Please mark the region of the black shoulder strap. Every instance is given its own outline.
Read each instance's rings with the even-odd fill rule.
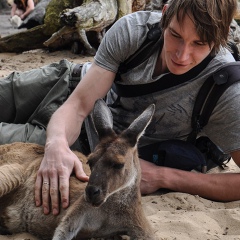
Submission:
[[[208,78],[204,83],[200,89],[195,101],[195,104],[193,109],[192,118],[192,126],[193,130],[188,139],[191,142],[195,142],[197,135],[206,124],[207,124],[212,112],[216,105],[220,97],[229,86],[238,81],[240,81],[240,62],[235,62],[229,63],[223,66]]]
[[[156,49],[160,46],[161,42],[161,36],[162,32],[159,23],[155,23],[150,29],[147,34],[146,40],[144,41],[137,51],[132,54],[128,59],[121,63],[118,69],[117,78],[118,78],[120,74],[125,73],[139,65],[151,56]]]
[[[196,66],[186,73],[181,75],[175,75],[171,73],[169,73],[165,75],[158,80],[154,82],[150,83],[133,85],[125,85],[114,82],[112,86],[112,90],[119,96],[128,98],[132,97],[136,97],[145,95],[150,94],[173,87],[188,81],[194,78],[195,77],[206,68],[209,63],[214,57],[209,54],[201,63]]]

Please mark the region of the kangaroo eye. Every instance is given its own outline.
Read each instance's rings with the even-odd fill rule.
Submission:
[[[115,169],[122,169],[124,166],[124,164],[120,164],[119,162],[119,164],[115,163],[111,166]]]

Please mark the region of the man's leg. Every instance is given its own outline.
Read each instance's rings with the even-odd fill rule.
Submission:
[[[49,98],[49,102],[53,101],[59,106],[66,98],[68,94],[68,90],[70,70],[72,64],[65,60],[63,60],[58,63],[54,63],[40,68],[29,71],[23,72],[15,72],[11,74],[7,77],[0,80],[0,107],[1,113],[0,118],[0,122],[17,123],[26,123],[36,111],[43,106],[42,100],[43,102],[45,98]],[[57,95],[53,96],[50,95]]]
[[[28,123],[24,124],[16,124],[0,123],[0,135],[1,133],[0,141],[0,145],[2,144],[6,144],[16,142],[26,142],[37,143],[41,145],[45,144],[46,137],[46,133],[45,128],[41,127],[42,126],[33,125]]]
[[[16,141],[29,142],[33,142],[41,144],[45,144],[45,131],[48,121],[55,110],[65,101],[69,94],[69,82],[71,79],[71,72],[74,65],[66,60],[63,60],[58,63],[51,64],[38,69],[33,70],[21,73],[16,72],[11,74],[7,78],[0,80],[0,108],[1,112],[0,117],[0,122],[2,122],[0,126],[0,143],[2,144]]]

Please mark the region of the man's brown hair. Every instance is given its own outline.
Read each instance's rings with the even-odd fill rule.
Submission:
[[[196,28],[197,33],[199,36],[201,41],[207,42],[209,46],[214,45],[212,50],[212,54],[216,54],[219,50],[221,46],[226,47],[228,38],[229,28],[232,20],[237,10],[237,0],[170,0],[167,10],[164,13],[160,24],[163,30],[164,31],[169,25],[173,17],[175,16],[180,24],[182,23],[184,18],[186,15],[190,17],[194,23]]]

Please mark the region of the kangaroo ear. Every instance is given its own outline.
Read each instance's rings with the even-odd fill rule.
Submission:
[[[135,119],[129,127],[124,131],[123,131],[121,135],[129,142],[130,146],[134,147],[137,143],[139,139],[144,133],[145,130],[151,121],[153,115],[155,110],[155,106],[156,105],[152,104],[136,119]]]
[[[113,133],[112,127],[113,129],[113,118],[110,110],[106,104],[104,100],[100,99],[95,102],[95,103],[93,111],[93,119],[96,130],[98,132],[99,138],[101,138],[107,135],[109,135]]]

